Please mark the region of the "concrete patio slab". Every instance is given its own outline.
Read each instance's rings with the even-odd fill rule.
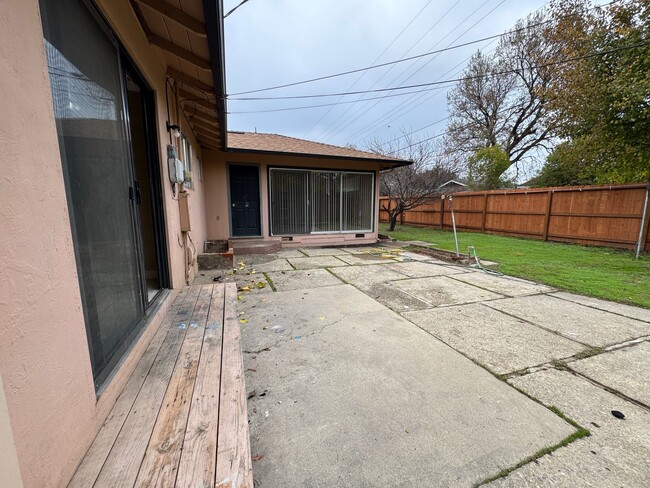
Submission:
[[[431,308],[430,304],[419,299],[410,294],[396,288],[392,282],[387,283],[377,283],[366,286],[357,286],[369,296],[376,300],[390,309],[398,313]]]
[[[641,402],[650,407],[650,342],[642,342],[641,343],[570,363],[570,368],[594,380]]]
[[[303,257],[307,256],[303,253],[297,248],[288,248],[275,253],[275,256],[279,258],[291,258]]]
[[[434,264],[429,262],[416,261],[414,262],[401,262],[387,265],[388,268],[413,278],[428,277],[460,273],[465,273],[465,270],[458,268],[452,268],[438,264]]]
[[[347,264],[336,257],[332,256],[319,256],[315,257],[291,258],[287,259],[293,267],[297,269],[310,269],[343,266],[347,266]]]
[[[457,306],[404,313],[403,316],[452,347],[478,362],[496,374],[503,374],[546,363],[554,359],[569,357],[586,348],[582,345],[515,318],[479,304],[470,304],[462,306]]]
[[[373,284],[386,282],[408,278],[405,275],[391,269],[389,265],[377,265],[357,266],[352,266],[338,267],[332,270],[333,273],[342,279],[360,288],[367,288]]]
[[[559,333],[570,339],[594,346],[604,346],[617,343],[650,334],[650,324],[623,317],[546,295],[524,297],[512,298],[490,302],[489,306],[529,321]]]
[[[383,249],[383,246],[376,245],[374,246],[352,246],[343,248],[339,248],[349,254],[367,254],[373,252],[378,252]]]
[[[411,260],[416,261],[430,261],[432,260],[431,256],[426,255],[408,251],[403,251],[398,255],[398,260],[403,260],[407,261]]]
[[[294,269],[288,261],[287,259],[282,258],[280,259],[275,259],[271,261],[252,265],[256,271],[262,272],[277,271],[286,271]]]
[[[392,263],[396,261],[392,258],[385,258],[378,255],[363,253],[358,254],[350,254],[346,256],[337,256],[338,259],[340,259],[346,263],[352,265],[384,264]]]
[[[456,305],[486,300],[501,298],[501,295],[470,285],[452,279],[444,276],[437,276],[439,277],[420,278],[397,281],[392,284],[395,288],[410,294],[416,298],[435,306],[439,306]]]
[[[307,255],[311,257],[324,256],[328,256],[345,255],[349,253],[342,248],[300,248],[300,251]]]
[[[336,277],[324,269],[314,269],[310,270],[305,270],[283,271],[271,272],[267,273],[273,284],[278,291],[294,290],[299,289],[316,288],[342,284],[341,280]]]
[[[614,313],[638,320],[648,322],[650,323],[650,310],[648,309],[618,303],[585,296],[577,295],[565,292],[552,293],[552,296],[577,303],[594,308]]]
[[[479,272],[466,273],[461,276],[455,276],[454,278],[464,282],[470,284],[496,292],[500,294],[512,297],[552,292],[554,289],[546,285],[536,283],[512,277],[491,275],[485,272],[477,271]]]
[[[650,415],[647,410],[635,406],[579,377],[567,372],[550,369],[510,380],[516,386],[537,398],[545,404],[555,406],[577,422],[590,430],[591,436],[579,440],[516,470],[506,477],[487,485],[491,487],[564,487],[568,488],[592,486],[597,487],[644,487],[650,485]],[[626,420],[619,420],[611,415],[611,409],[625,412]]]
[[[257,307],[243,330],[244,349],[257,351],[244,355],[247,389],[256,393],[248,400],[252,455],[260,460],[254,463],[254,475],[259,488],[293,486],[351,486],[356,487],[389,486],[413,487],[466,486],[476,483],[544,447],[553,445],[572,433],[575,429],[538,403],[532,401],[452,349],[348,284],[329,288],[272,293],[262,306],[253,300],[244,300],[243,307]],[[280,324],[292,332],[281,338],[268,332],[270,324]],[[255,336],[274,337],[263,350]]]
[[[264,293],[272,291],[266,280],[265,276],[261,273],[256,273],[250,274],[245,270],[234,273],[230,270],[226,271],[222,270],[206,270],[199,273],[194,279],[193,284],[198,285],[220,283],[228,283],[232,282],[236,283],[239,289],[248,286],[251,292],[257,292]],[[262,288],[258,288],[257,285],[260,281],[266,285]]]

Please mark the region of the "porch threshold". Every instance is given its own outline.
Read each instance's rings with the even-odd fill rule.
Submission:
[[[236,288],[233,283],[190,286],[179,292],[166,317],[149,345],[71,481],[68,487],[115,486],[184,486],[216,486],[253,487],[239,327],[236,311]]]

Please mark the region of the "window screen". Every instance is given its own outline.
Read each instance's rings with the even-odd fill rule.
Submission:
[[[269,172],[271,235],[284,235],[316,233],[363,232],[373,231],[374,173],[353,173],[334,171],[286,170],[273,168]]]

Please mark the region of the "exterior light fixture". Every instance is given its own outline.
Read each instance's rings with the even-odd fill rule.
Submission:
[[[171,133],[175,138],[180,138],[181,136],[180,126],[170,124],[168,120],[166,123],[167,131]]]

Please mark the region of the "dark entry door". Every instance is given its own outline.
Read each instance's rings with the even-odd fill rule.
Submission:
[[[256,166],[242,165],[231,165],[229,168],[231,213],[232,233],[233,237],[242,236],[257,236],[261,235],[260,217],[260,201],[259,168]]]

